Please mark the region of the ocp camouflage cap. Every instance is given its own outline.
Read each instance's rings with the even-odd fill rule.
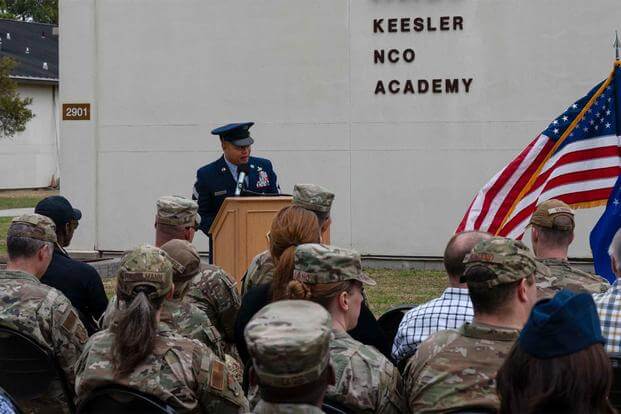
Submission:
[[[294,268],[293,279],[309,284],[321,284],[338,282],[350,280],[357,280],[365,284],[374,285],[377,283],[362,271],[361,259],[359,254],[356,251],[327,245],[317,244],[303,244],[298,246],[295,251]]]
[[[57,239],[56,234],[56,227],[53,221],[48,217],[38,214],[25,214],[12,219],[11,223],[11,227],[16,224],[20,224],[24,225],[20,230],[10,229],[12,235],[19,237],[29,238],[47,242],[56,243]]]
[[[173,283],[172,279],[173,271],[173,266],[166,253],[162,250],[156,247],[148,245],[142,245],[126,253],[121,259],[117,276],[117,293],[120,298],[127,298],[135,296],[137,293],[135,289],[139,286],[151,286],[155,290],[147,295],[151,299],[156,299],[165,296],[172,289]]]
[[[324,187],[314,184],[295,184],[293,191],[293,198],[292,202],[293,204],[309,210],[326,213],[330,212],[335,195]]]
[[[550,199],[540,204],[531,217],[529,224],[533,224],[541,227],[560,230],[564,231],[573,230],[575,226],[574,215],[573,210],[567,204],[560,200],[554,199]]]
[[[200,257],[196,248],[189,242],[185,240],[173,239],[162,245],[161,249],[167,253],[173,265],[173,283],[181,283],[191,279],[198,274],[200,266]]]
[[[468,286],[485,287],[491,287],[514,282],[538,273],[544,276],[550,276],[550,271],[546,266],[538,262],[528,247],[520,241],[501,237],[495,237],[488,240],[483,240],[476,245],[466,257],[464,261],[466,267],[465,274],[460,278],[462,283],[466,282]],[[481,266],[489,270],[494,276],[487,280],[473,280],[469,274],[469,270],[477,266]]]
[[[284,388],[302,385],[318,380],[328,365],[330,360],[329,343],[333,336],[331,315],[320,305],[306,300],[282,300],[268,305],[259,311],[246,326],[244,334],[248,349],[253,361],[254,368],[261,384]]]
[[[194,200],[179,196],[163,196],[157,200],[157,222],[170,225],[176,225],[193,226],[197,223],[200,223],[200,217],[198,214],[198,205]]]

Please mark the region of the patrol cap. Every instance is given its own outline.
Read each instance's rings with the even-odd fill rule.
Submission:
[[[357,251],[327,245],[310,243],[297,246],[295,252],[293,279],[308,284],[321,284],[339,282],[350,280],[356,280],[368,285],[374,285],[377,283],[362,271],[361,258]]]
[[[173,239],[162,245],[161,249],[168,254],[170,260],[173,266],[173,283],[181,283],[191,279],[198,274],[200,265],[200,257],[196,248],[189,242],[185,240]]]
[[[517,281],[526,278],[535,273],[548,277],[550,276],[550,271],[546,266],[538,262],[530,250],[521,241],[500,237],[494,237],[488,240],[483,240],[479,242],[465,258],[464,262],[466,266],[465,274],[459,279],[461,283],[467,282],[468,286],[483,287],[492,287]],[[483,267],[490,271],[495,276],[487,280],[469,280],[469,270],[478,266]]]
[[[605,344],[605,340],[601,332],[600,321],[594,300],[590,294],[584,293],[574,293],[564,288],[553,297],[539,301],[534,307],[528,320],[518,338],[518,343],[524,352],[538,358],[554,358],[578,352],[596,343]]]
[[[120,298],[129,298],[135,296],[136,292],[135,289],[139,286],[150,286],[154,288],[154,291],[148,294],[150,299],[156,299],[165,296],[172,289],[173,283],[172,279],[173,271],[173,266],[166,253],[162,250],[156,247],[148,245],[142,245],[126,253],[121,259],[117,276],[117,293]]]
[[[200,217],[198,214],[198,204],[193,200],[180,196],[162,196],[157,201],[157,221],[162,224],[191,226],[200,223]]]
[[[574,214],[571,208],[565,202],[555,199],[551,199],[539,204],[539,205],[533,214],[529,223],[542,227],[551,229],[555,229],[563,231],[573,230],[575,226]]]
[[[216,128],[210,132],[214,135],[218,135],[223,140],[231,143],[237,146],[248,146],[254,143],[253,139],[250,135],[249,130],[254,124],[254,122],[246,122],[242,123],[232,123]]]
[[[13,218],[9,230],[13,236],[40,240],[40,241],[56,243],[57,239],[56,234],[56,227],[53,221],[48,217],[36,213],[34,214],[26,214]],[[25,225],[18,231],[10,229],[16,224],[20,224]]]
[[[246,326],[244,334],[248,349],[253,361],[254,368],[261,384],[282,388],[293,387],[310,383],[319,379],[330,362],[329,342],[333,337],[331,315],[320,305],[306,300],[282,300],[268,305],[259,311]]]
[[[43,215],[52,219],[57,226],[61,226],[73,220],[77,221],[81,219],[82,215],[81,211],[73,207],[69,201],[65,197],[58,195],[53,195],[45,198],[38,202],[35,208],[34,212]]]
[[[321,186],[314,184],[294,184],[292,203],[308,210],[324,213],[329,213],[335,196],[332,192]]]

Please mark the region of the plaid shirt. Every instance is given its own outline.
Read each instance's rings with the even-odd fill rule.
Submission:
[[[414,354],[419,344],[432,334],[442,330],[459,328],[463,323],[472,321],[473,315],[472,305],[468,294],[468,290],[464,288],[456,288],[448,287],[440,297],[418,306],[408,311],[401,322],[393,344],[392,355],[396,361],[400,361]]]
[[[606,338],[607,342],[605,348],[607,352],[621,352],[621,287],[617,278],[607,292],[599,294],[592,294],[597,308],[601,325],[602,335]]]

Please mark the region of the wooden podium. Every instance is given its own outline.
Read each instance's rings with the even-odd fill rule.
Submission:
[[[262,197],[234,197],[226,198],[219,210],[210,228],[209,233],[212,238],[212,256],[214,264],[221,267],[239,282],[254,257],[259,253],[268,249],[267,233],[269,232],[273,219],[279,210],[291,203],[292,196],[274,196]]]

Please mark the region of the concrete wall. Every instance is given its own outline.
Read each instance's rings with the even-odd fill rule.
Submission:
[[[35,116],[27,125],[26,130],[10,138],[0,138],[0,189],[27,188],[36,188],[49,186],[54,176],[58,174],[57,167],[58,163],[57,134],[58,88],[54,86],[25,84],[19,84],[18,91],[22,97],[31,97],[33,101],[30,107]]]
[[[62,192],[86,213],[72,248],[121,250],[152,239],[154,202],[162,194],[190,194],[196,169],[219,156],[218,139],[208,134],[211,128],[229,122],[253,119],[254,154],[272,159],[284,192],[290,192],[295,182],[316,182],[336,191],[332,242],[372,254],[438,256],[478,189],[560,113],[611,71],[613,54],[611,44],[621,6],[618,0],[604,0],[592,3],[575,0],[399,0],[184,0],[183,4],[174,0],[61,0],[61,102],[90,102],[93,107],[93,120],[63,122],[61,168],[63,176]],[[433,79],[472,79],[468,93],[462,84],[459,93],[376,94],[377,81]],[[390,33],[387,18],[429,17],[436,31]],[[585,238],[599,212],[594,210],[579,214],[579,236],[572,255],[589,256]],[[377,64],[373,60],[375,49],[415,50],[415,61]],[[462,30],[440,30],[441,16],[462,18]],[[374,30],[374,20],[383,18],[382,34]],[[204,249],[205,238],[197,240]]]

